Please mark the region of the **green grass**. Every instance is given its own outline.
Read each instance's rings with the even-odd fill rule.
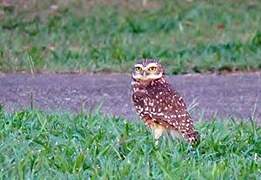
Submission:
[[[194,150],[181,140],[172,140],[170,137],[164,136],[156,147],[150,133],[142,123],[132,122],[123,119],[103,117],[97,113],[72,115],[66,114],[48,114],[37,111],[22,111],[10,114],[0,110],[0,179],[14,178],[19,179],[84,179],[88,178],[95,179],[99,178],[106,179],[214,179],[261,179],[261,128],[253,123],[236,122],[232,120],[220,121],[202,122],[195,124],[201,134],[202,140],[201,144]]]
[[[171,74],[183,73],[216,71],[261,70],[261,1],[255,0],[251,1],[235,0],[205,1],[185,1],[181,0],[147,1],[146,5],[139,1],[123,1],[117,0],[113,2],[102,0],[98,3],[93,3],[83,0],[66,2],[61,0],[35,1],[31,0],[24,4],[19,3],[9,6],[0,5],[0,71],[7,72],[24,71],[35,72],[42,71],[59,72],[106,71],[127,72],[136,58],[145,57],[159,58],[167,67],[167,72]]]

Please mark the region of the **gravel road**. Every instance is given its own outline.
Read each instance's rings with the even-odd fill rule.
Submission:
[[[121,116],[130,119],[137,119],[131,102],[130,87],[130,76],[123,74],[100,74],[96,75],[86,74],[38,74],[34,75],[26,74],[0,74],[0,104],[4,105],[8,111],[15,111],[24,108],[30,107],[32,100],[35,108],[39,108],[45,111],[59,112],[69,111],[76,112],[82,109],[89,110],[95,109],[100,105],[103,113]],[[187,75],[169,76],[168,79],[171,83],[183,96],[186,102],[191,108],[191,112],[194,119],[208,119],[213,116],[222,117],[231,117],[248,119],[253,118],[261,123],[261,72],[254,73],[243,73],[223,75]]]

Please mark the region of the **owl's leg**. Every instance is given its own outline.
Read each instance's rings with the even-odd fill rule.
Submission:
[[[182,138],[182,135],[176,130],[178,129],[171,129],[169,132],[169,133],[173,139],[178,138]]]
[[[153,125],[155,126],[151,127],[154,137],[156,141],[155,144],[158,145],[159,139],[165,130],[165,128],[164,127],[160,125],[155,124]]]

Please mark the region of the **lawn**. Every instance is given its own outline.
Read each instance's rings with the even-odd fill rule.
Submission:
[[[261,128],[253,123],[236,121],[232,119],[226,119],[226,122],[219,121],[214,120],[206,122],[198,122],[196,126],[202,137],[202,142],[198,147],[193,149],[181,140],[174,140],[166,136],[162,138],[158,146],[155,146],[154,142],[150,133],[142,123],[111,117],[104,117],[98,113],[84,114],[47,114],[42,112],[29,110],[16,112],[10,114],[1,109],[0,114],[0,179],[4,179],[12,177],[18,179],[95,179],[99,178],[104,179],[163,179],[261,179]]]
[[[132,0],[128,1],[114,0],[86,1],[82,0],[74,1],[53,0],[43,1],[28,0],[6,5],[0,4],[0,72],[15,72],[19,71],[34,72],[98,72],[103,71],[124,72],[128,71],[136,58],[147,57],[159,58],[167,67],[167,73],[172,74],[200,72],[234,71],[241,70],[261,70],[261,1],[255,0],[249,1],[237,0],[203,1],[166,0],[160,1]]]

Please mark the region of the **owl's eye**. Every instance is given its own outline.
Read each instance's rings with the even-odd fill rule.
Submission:
[[[142,70],[142,68],[140,67],[135,67],[135,71],[137,72],[141,72]]]
[[[149,70],[147,71],[151,72],[155,72],[157,69],[157,67],[151,67],[147,69]]]

